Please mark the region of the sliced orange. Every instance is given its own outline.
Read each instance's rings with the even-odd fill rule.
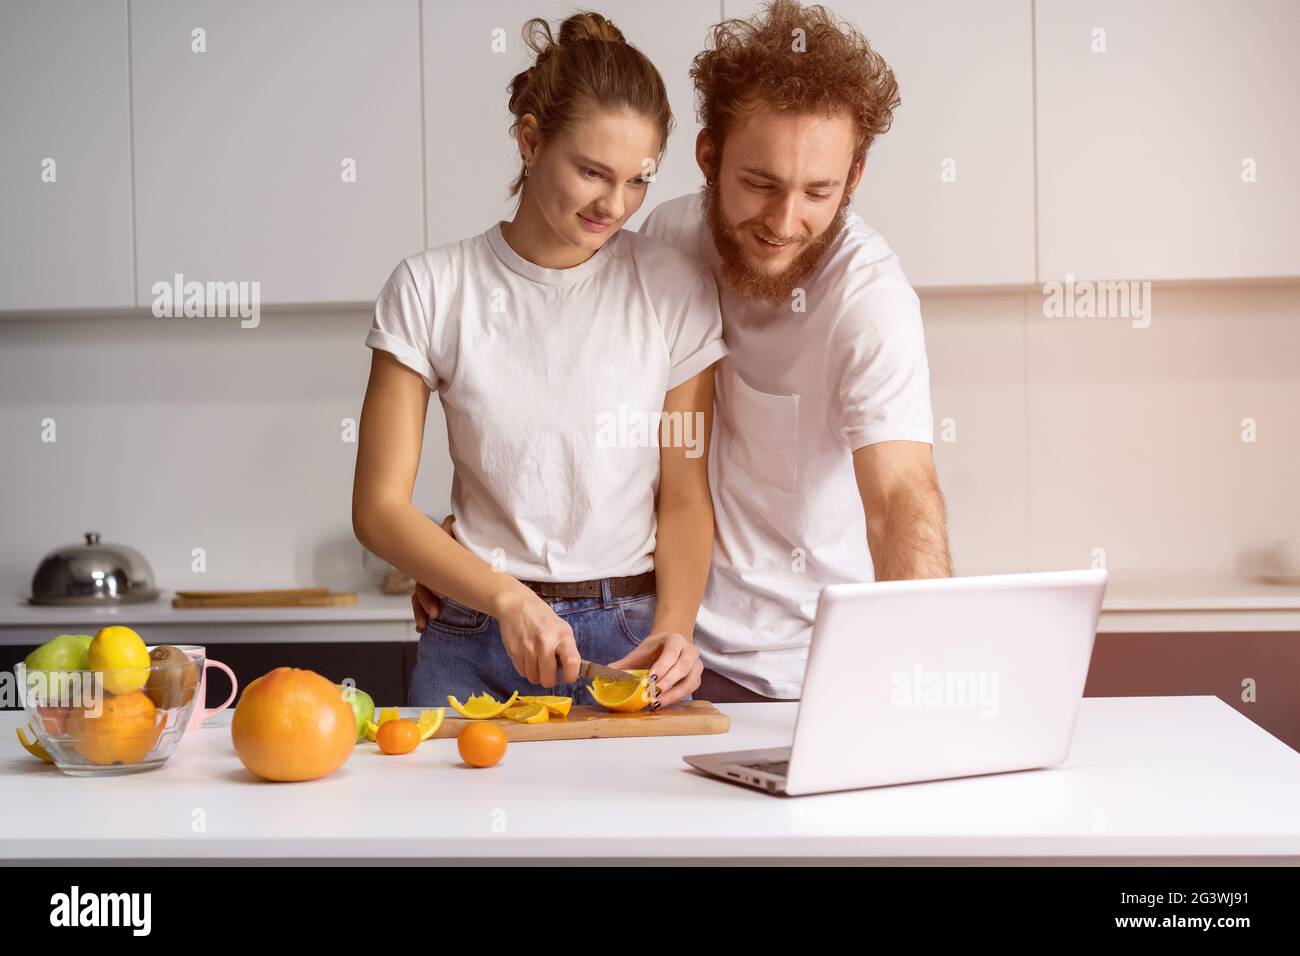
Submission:
[[[652,686],[649,680],[649,670],[631,670],[626,673],[634,675],[637,680],[612,680],[598,676],[594,678],[589,690],[593,698],[608,710],[618,712],[632,712],[640,710],[647,706],[651,701]]]
[[[429,740],[442,725],[445,715],[445,708],[438,708],[434,710],[426,710],[421,712],[417,725],[420,731],[420,741]]]
[[[505,712],[504,716],[512,720],[528,724],[534,724],[548,721],[550,717],[550,712],[545,705],[538,703],[532,703],[510,708]]]
[[[48,752],[40,742],[38,737],[30,742],[27,738],[22,728],[16,728],[16,733],[21,745],[31,754],[48,763],[53,763],[53,759]],[[33,729],[33,735],[35,738],[35,733]]]
[[[448,695],[448,703],[454,710],[462,716],[469,719],[488,719],[500,716],[509,708],[514,705],[519,695],[516,690],[504,704],[486,693],[472,696],[463,704],[453,695]]]
[[[519,704],[542,704],[552,717],[567,718],[573,702],[572,697],[564,696],[521,696],[517,699]]]

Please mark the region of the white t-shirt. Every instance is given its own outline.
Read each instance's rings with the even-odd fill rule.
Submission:
[[[817,272],[804,283],[806,311],[738,298],[720,282],[720,261],[696,194],[661,203],[646,220],[642,231],[667,240],[709,264],[719,278],[725,341],[730,351],[717,373],[717,406],[709,466],[717,532],[710,577],[697,623],[697,643],[706,666],[760,694],[785,698],[799,697],[820,590],[827,584],[874,580],[864,513],[853,469],[852,451],[888,439],[932,443],[933,428],[928,369],[919,301],[885,240],[852,211]]]
[[[446,416],[450,456],[454,467],[451,503],[457,539],[481,559],[522,580],[562,582],[639,574],[652,568],[656,534],[655,498],[660,474],[658,431],[633,427],[642,418],[662,411],[665,393],[725,356],[715,281],[707,265],[658,240],[620,229],[587,261],[570,269],[547,269],[523,259],[510,248],[497,224],[481,235],[410,256],[398,265],[378,297],[366,345],[389,352],[439,394]]]

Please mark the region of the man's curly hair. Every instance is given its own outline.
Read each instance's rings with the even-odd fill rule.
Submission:
[[[853,162],[862,161],[875,138],[888,130],[900,101],[895,76],[881,55],[873,50],[863,34],[819,5],[803,7],[795,0],[773,0],[751,19],[727,19],[712,28],[710,47],[696,56],[690,73],[695,86],[699,121],[711,131],[720,154],[731,120],[753,106],[762,105],[778,110],[831,115],[843,112],[852,117],[857,133]]]

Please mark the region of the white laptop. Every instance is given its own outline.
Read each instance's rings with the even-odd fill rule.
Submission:
[[[963,577],[827,586],[821,593],[792,744],[781,748],[685,756],[690,766],[721,779],[780,794],[798,795],[1054,766],[1066,760],[1085,682],[1108,574],[1103,569]]]

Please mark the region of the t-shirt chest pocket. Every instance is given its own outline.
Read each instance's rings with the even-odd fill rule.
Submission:
[[[726,451],[729,458],[757,480],[787,491],[796,491],[798,472],[799,395],[773,394],[754,389],[736,372],[733,361],[725,361],[723,374],[724,400],[728,404],[731,429]]]

